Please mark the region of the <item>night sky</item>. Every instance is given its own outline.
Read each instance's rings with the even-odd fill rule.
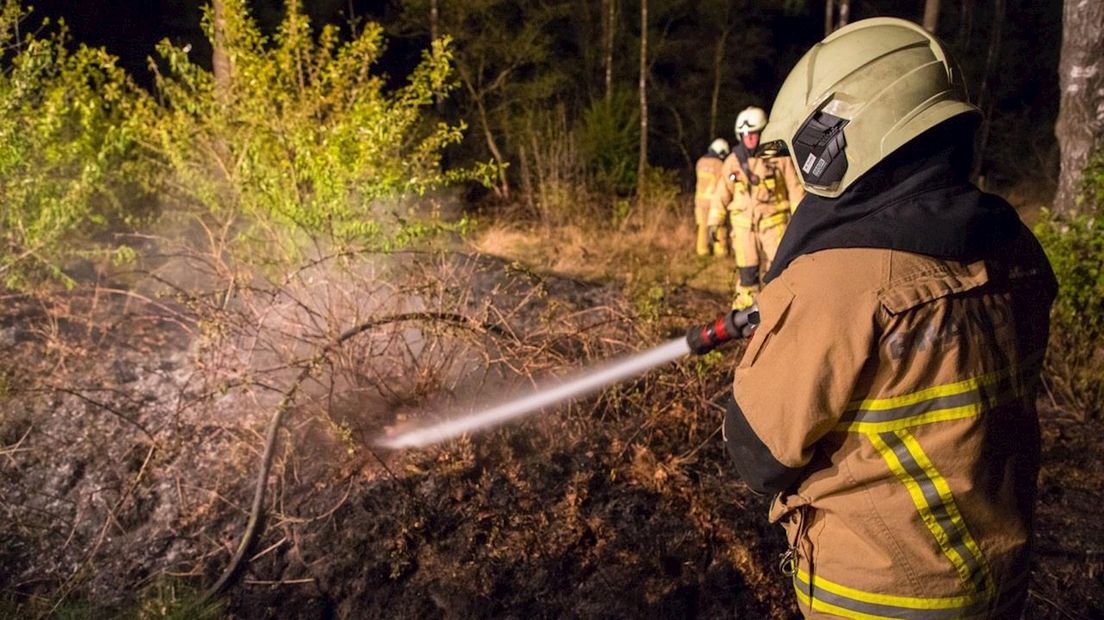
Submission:
[[[120,65],[129,71],[140,83],[149,84],[148,58],[155,53],[154,47],[163,37],[179,44],[190,43],[195,51],[194,58],[209,64],[210,47],[203,35],[200,25],[204,0],[32,0],[24,4],[33,6],[31,28],[38,27],[44,18],[65,20],[74,41],[103,48],[119,58]],[[351,2],[347,0],[306,0],[304,4],[314,24],[334,23],[347,24],[351,15],[359,19],[383,17],[386,2],[373,0]],[[282,0],[255,0],[248,3],[255,17],[266,32],[271,32],[282,18],[284,4]]]

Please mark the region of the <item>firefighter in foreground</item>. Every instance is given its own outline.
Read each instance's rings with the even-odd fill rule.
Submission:
[[[750,306],[760,287],[760,275],[769,269],[793,209],[805,194],[797,178],[789,158],[765,159],[751,154],[759,144],[760,134],[767,123],[766,113],[758,107],[748,107],[739,113],[734,127],[738,141],[721,168],[721,180],[714,190],[707,222],[711,237],[717,237],[726,219],[731,233],[731,245],[735,256],[737,271],[733,308],[739,310]]]
[[[720,176],[724,160],[729,153],[729,144],[724,138],[717,138],[710,145],[706,154],[699,158],[696,163],[695,220],[697,229],[696,244],[696,253],[700,256],[707,256],[711,254],[726,255],[726,246],[720,242],[714,243],[708,231],[707,220],[713,193]]]
[[[795,213],[758,300],[760,321],[737,370],[724,424],[726,447],[750,488],[774,495],[769,519],[782,524],[789,539],[781,570],[792,578],[801,612],[814,618],[1018,618],[1026,595],[1040,444],[1034,394],[1047,341],[1049,311],[1057,285],[1040,245],[1004,200],[980,192],[968,179],[978,110],[968,103],[959,72],[940,43],[917,25],[898,19],[878,18],[857,22],[830,35],[800,59],[779,91],[762,139],[765,152],[789,153],[809,194]]]

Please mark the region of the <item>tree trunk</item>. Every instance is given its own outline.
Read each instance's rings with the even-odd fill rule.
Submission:
[[[496,194],[500,197],[508,200],[510,195],[509,180],[506,169],[506,162],[498,146],[491,128],[482,97],[478,94],[467,75],[462,80],[477,108],[480,122],[488,148],[499,168],[499,184],[495,189]]]
[[[729,30],[727,25],[723,30],[715,45],[714,56],[714,74],[712,95],[711,99],[710,116],[708,139],[712,140],[717,137],[716,130],[719,102],[719,97],[722,79],[722,71],[724,56],[725,46]]]
[[[940,0],[926,0],[923,19],[923,27],[930,33],[935,34],[937,29],[940,10]]]
[[[849,12],[850,0],[840,0],[839,5],[839,14],[838,23],[836,29],[839,29],[849,24]]]
[[[972,37],[972,29],[974,13],[974,0],[962,0],[959,21],[958,43],[961,50],[968,50]]]
[[[1083,170],[1090,157],[1104,148],[1104,3],[1092,1],[1065,0],[1063,15],[1063,38],[1059,69],[1061,93],[1059,114],[1055,129],[1061,158],[1058,187],[1054,203],[1055,212],[1065,216],[1075,215],[1084,208],[1076,203],[1081,187]]]
[[[986,61],[981,86],[978,93],[977,104],[982,114],[982,120],[978,139],[973,172],[973,176],[977,177],[981,172],[990,129],[990,118],[992,110],[992,102],[995,98],[988,92],[993,88],[992,81],[992,76],[998,62],[1002,39],[1003,23],[1005,19],[1005,0],[994,0],[994,13]]]
[[[439,13],[438,0],[430,0],[430,36],[432,41],[436,41],[439,37]]]
[[[213,0],[212,5],[213,32],[212,51],[212,62],[216,91],[216,95],[221,99],[226,97],[231,84],[231,65],[226,46],[226,36],[225,9],[223,0]]]
[[[824,23],[825,35],[826,36],[830,35],[834,30],[834,0],[826,0],[825,7]]]
[[[616,0],[603,0],[605,4],[604,19],[605,28],[603,34],[604,53],[603,54],[605,97],[608,101],[612,94],[613,57],[614,41],[616,29]]]
[[[429,21],[431,42],[435,41],[440,37],[439,26],[439,0],[430,0],[430,10]],[[435,93],[434,98],[434,107],[439,116],[443,114],[443,98],[440,93]]]
[[[639,154],[638,171],[638,184],[637,188],[638,202],[643,203],[646,184],[645,180],[647,160],[648,116],[646,79],[647,75],[648,0],[641,0],[641,36],[639,82],[640,120]]]

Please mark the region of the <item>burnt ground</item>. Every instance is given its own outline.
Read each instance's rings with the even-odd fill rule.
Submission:
[[[388,453],[372,444],[385,428],[418,416],[420,411],[504,393],[529,377],[564,371],[658,342],[723,309],[724,299],[688,288],[640,291],[534,273],[506,261],[451,255],[413,260],[398,271],[359,273],[341,288],[376,298],[372,277],[405,277],[418,285],[396,286],[369,314],[439,307],[478,318],[479,329],[443,324],[429,315],[369,332],[321,363],[291,410],[268,488],[265,528],[213,617],[259,618],[610,617],[794,618],[793,596],[776,566],[783,536],[766,522],[767,499],[752,495],[728,467],[718,432],[722,413],[715,403],[727,388],[737,351],[677,363],[601,395],[496,431],[428,449]],[[163,617],[220,576],[245,524],[266,423],[294,373],[272,360],[297,347],[270,347],[267,356],[244,355],[248,321],[231,321],[216,330],[190,299],[155,296],[133,281],[45,296],[4,296],[0,336],[0,617]],[[1080,420],[1042,401],[1044,440],[1036,561],[1028,618],[1104,618],[1104,543],[1098,515],[1103,489],[1104,423]],[[267,334],[277,340],[295,329]],[[425,291],[428,273],[438,285]]]

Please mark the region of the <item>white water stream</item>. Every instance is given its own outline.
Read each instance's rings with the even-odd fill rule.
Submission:
[[[538,388],[534,393],[501,403],[484,410],[378,439],[378,445],[393,449],[429,446],[467,433],[488,429],[552,405],[593,393],[605,387],[639,375],[653,368],[689,354],[690,350],[685,338],[678,338],[652,349],[608,362],[597,368],[584,370],[571,377]]]

